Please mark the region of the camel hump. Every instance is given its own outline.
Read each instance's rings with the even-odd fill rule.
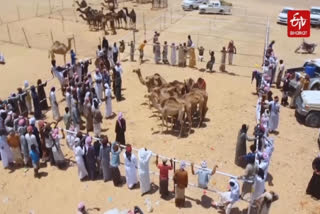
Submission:
[[[53,46],[57,46],[63,44],[61,42],[57,41],[56,40],[53,44]]]

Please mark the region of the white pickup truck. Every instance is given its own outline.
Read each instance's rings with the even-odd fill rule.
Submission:
[[[206,4],[201,4],[199,7],[199,13],[202,14],[231,14],[231,10],[232,4],[228,4],[223,1],[215,0],[211,1],[210,1]]]
[[[320,91],[303,91],[300,96],[296,99],[296,116],[301,117],[304,119],[305,125],[312,127],[320,127]]]
[[[185,10],[190,10],[199,9],[199,5],[204,4],[208,2],[208,0],[183,0],[182,5],[182,9]]]

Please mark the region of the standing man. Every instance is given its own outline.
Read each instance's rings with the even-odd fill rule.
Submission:
[[[104,137],[102,141],[102,145],[100,149],[99,154],[100,165],[102,170],[104,182],[111,180],[112,174],[111,176],[110,159],[111,145],[109,142],[107,137]]]
[[[282,80],[285,68],[285,66],[283,61],[282,59],[278,62],[280,63],[279,70],[276,81],[276,87],[279,88],[280,88],[281,84],[281,80]]]
[[[201,63],[202,62],[204,58],[204,54],[205,48],[204,50],[203,46],[201,46],[198,48],[199,54],[198,59]]]
[[[98,69],[96,69],[95,76],[94,75],[95,79],[95,89],[97,97],[99,99],[99,103],[102,99],[103,92],[102,81],[102,75]]]
[[[45,87],[47,86],[47,81],[43,83],[42,83],[41,79],[38,79],[37,84],[37,93],[39,98],[40,106],[41,110],[47,110],[48,108],[48,106],[46,94],[44,88]]]
[[[270,133],[272,133],[276,132],[277,127],[278,129],[279,119],[280,108],[279,99],[277,95],[271,103],[270,102],[271,109],[270,116],[269,127]]]
[[[55,93],[55,87],[52,87],[51,90],[49,99],[50,99],[51,108],[53,116],[53,119],[57,121],[61,120],[60,119],[60,116],[59,109]]]
[[[201,169],[198,169],[195,173],[194,169],[194,165],[192,162],[191,166],[192,174],[195,175],[195,174],[198,175],[198,187],[205,189],[209,188],[208,187],[208,185],[210,178],[210,177],[214,175],[216,171],[217,165],[214,166],[212,170],[207,169],[207,163],[206,161],[202,161],[201,165]]]
[[[163,198],[169,195],[168,187],[169,177],[169,170],[172,170],[173,168],[173,162],[171,158],[170,162],[170,166],[167,165],[167,158],[163,158],[162,160],[162,164],[158,164],[158,154],[156,157],[156,162],[155,162],[157,167],[160,171],[159,185],[160,191],[159,191],[162,198]]]
[[[167,41],[165,41],[164,44],[162,54],[162,60],[164,64],[169,64],[168,57],[168,48]]]
[[[123,155],[124,159],[125,170],[126,174],[126,178],[127,184],[129,189],[133,189],[136,185],[138,182],[136,169],[137,167],[137,160],[135,156],[132,152],[132,148],[130,144],[129,143],[126,147],[126,151]]]
[[[41,119],[41,115],[42,115],[40,102],[39,97],[36,91],[36,88],[33,86],[31,86],[31,94],[33,102],[34,110],[34,116],[37,120]]]
[[[21,147],[20,142],[20,135],[12,130],[11,130],[7,138],[7,142],[11,150],[13,155],[13,159],[15,163],[15,164],[22,165],[23,163],[20,147]]]
[[[170,47],[171,47],[171,65],[174,66],[176,65],[176,52],[177,48],[175,44],[176,43],[172,43]]]
[[[192,40],[190,35],[188,35],[187,46],[188,48],[192,46],[193,44]]]
[[[123,117],[123,115],[121,111],[118,115],[118,119],[117,119],[115,128],[116,136],[116,142],[117,142],[121,145],[125,145],[126,143],[125,139],[126,125],[126,121]]]
[[[130,45],[130,61],[133,62],[134,62],[134,55],[135,49],[135,45],[133,41],[131,41],[129,45]]]
[[[228,56],[228,64],[231,65],[233,64],[233,54],[236,54],[237,50],[236,52],[236,46],[235,48],[234,42],[235,41],[231,40],[228,45],[228,50],[227,48]]]
[[[183,207],[185,202],[185,188],[187,188],[188,184],[188,174],[186,170],[185,172],[186,164],[184,161],[181,161],[179,170],[175,172],[174,176],[175,192],[175,203],[176,207]]]
[[[76,55],[73,49],[72,48],[70,52],[71,60],[71,64],[74,65],[76,64]]]
[[[69,130],[71,125],[72,120],[71,117],[69,110],[69,107],[65,107],[65,113],[63,117],[63,119],[66,129]]]
[[[235,164],[240,167],[245,168],[247,164],[246,160],[239,158],[247,154],[247,152],[246,147],[247,149],[246,141],[254,141],[255,139],[256,138],[251,138],[247,136],[248,126],[245,124],[243,124],[238,134],[236,147],[235,156]]]
[[[223,47],[221,51],[221,62],[220,69],[218,69],[222,72],[226,72],[226,65],[225,67],[226,61],[226,56],[227,52],[225,47]]]
[[[209,49],[210,61],[209,60],[206,66],[206,67],[211,73],[213,70],[213,66],[215,62],[215,58],[214,53],[215,55],[214,51],[210,51]]]
[[[114,42],[114,45],[112,49],[113,54],[113,58],[114,64],[116,64],[118,60],[118,56],[119,50],[117,46],[116,42]]]
[[[105,114],[106,112],[105,118],[107,119],[111,117],[113,115],[112,110],[112,95],[111,90],[108,84],[109,83],[105,83],[105,98],[106,96],[105,105]]]
[[[139,49],[140,59],[140,64],[142,64],[143,63],[144,51],[145,46],[147,42],[145,39],[144,41],[141,45],[140,43]]]
[[[155,50],[155,54],[154,52],[155,56],[154,56],[155,58],[155,63],[158,64],[160,63],[161,59],[161,47],[159,42],[156,42],[155,47],[154,45]]]
[[[97,101],[95,99],[94,101],[94,109],[92,113],[93,115],[93,125],[94,133],[96,137],[99,137],[101,133],[101,125],[103,117],[100,110],[99,109],[99,105]]]
[[[147,148],[141,148],[138,152],[139,163],[138,172],[140,180],[140,187],[142,196],[150,191],[151,187],[150,179],[149,166],[149,162],[152,156],[152,152],[151,151],[146,149]]]

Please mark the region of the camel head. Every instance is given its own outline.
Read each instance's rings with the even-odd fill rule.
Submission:
[[[133,69],[132,72],[135,73],[139,74],[140,73],[141,75],[141,71],[139,67],[138,69]]]

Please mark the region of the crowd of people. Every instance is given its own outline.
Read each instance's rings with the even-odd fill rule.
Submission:
[[[163,42],[163,45],[161,45],[159,39],[161,33],[155,32],[153,37],[153,41],[152,46],[153,46],[154,62],[157,64],[161,64],[161,63],[174,66],[184,67],[188,66],[191,68],[195,68],[196,64],[196,49],[195,44],[192,40],[191,36],[189,34],[186,42],[180,44],[172,43],[171,45],[166,41]],[[233,56],[237,53],[236,48],[233,41],[230,41],[227,48],[222,46],[221,55],[221,61],[219,69],[222,72],[226,72],[226,65],[227,53],[228,55],[228,64],[231,65],[233,64]],[[213,71],[213,67],[215,63],[215,53],[213,50],[209,50],[210,59],[207,63],[206,68],[211,72]],[[147,43],[145,39],[139,46],[138,50],[139,52],[140,64],[144,63],[144,50]],[[204,61],[204,56],[205,50],[203,46],[201,46],[197,48],[198,50],[198,61]],[[130,60],[134,62],[135,47],[132,41],[129,45],[130,47]],[[170,58],[169,55],[169,49],[170,51]]]
[[[28,81],[24,81],[24,88],[18,88],[17,93],[12,93],[7,100],[0,100],[0,152],[3,168],[10,168],[15,166],[34,167],[34,177],[39,177],[40,162],[47,162],[60,168],[65,167],[67,163],[61,148],[61,139],[66,139],[66,145],[74,153],[80,181],[95,180],[101,177],[105,182],[113,180],[114,186],[121,186],[126,182],[129,189],[134,189],[139,182],[142,196],[151,191],[151,186],[149,164],[153,153],[145,148],[139,149],[136,156],[131,145],[125,142],[126,123],[123,114],[119,113],[115,125],[116,139],[112,144],[106,135],[101,134],[101,126],[103,115],[99,108],[104,101],[106,107],[105,118],[113,118],[111,84],[117,100],[121,101],[121,80],[123,72],[118,59],[119,53],[124,51],[124,42],[120,43],[119,50],[116,44],[110,47],[105,37],[96,52],[98,59],[102,59],[94,72],[94,80],[88,70],[91,60],[77,61],[75,53],[71,54],[71,64],[63,67],[57,66],[53,59],[51,73],[59,80],[61,90],[66,102],[65,112],[62,118],[59,109],[59,103],[56,97],[56,88],[52,87],[47,98],[45,89],[47,82],[43,82],[39,79],[36,86],[29,87]],[[262,206],[268,206],[279,197],[275,192],[266,192],[265,183],[268,178],[268,169],[274,148],[274,139],[269,135],[277,132],[279,122],[280,106],[278,96],[273,97],[270,89],[274,81],[278,86],[278,79],[282,79],[284,65],[281,59],[278,76],[275,82],[278,61],[273,49],[273,41],[267,50],[262,72],[255,71],[254,76],[257,80],[258,100],[256,110],[257,125],[254,130],[254,137],[248,137],[248,126],[244,124],[239,131],[236,148],[235,164],[245,169],[245,174],[239,178],[243,180],[242,189],[237,179],[231,178],[228,183],[230,189],[225,192],[219,192],[220,201],[211,203],[213,207],[225,210],[229,214],[234,204],[240,200],[250,200],[250,207],[260,214]],[[181,160],[179,169],[173,173],[175,203],[177,207],[183,207],[185,203],[185,190],[188,186],[188,173],[186,169],[187,163]],[[159,190],[161,197],[167,197],[170,193],[168,188],[170,179],[169,171],[174,169],[172,160],[163,158],[160,164],[156,155],[156,166],[159,170]],[[191,163],[191,174],[197,175],[199,188],[208,189],[211,176],[215,174],[217,166],[209,170],[206,161],[201,161],[201,167],[195,171]],[[178,47],[178,66],[186,66],[186,53],[190,53],[189,65],[195,65],[194,45],[189,35],[187,44],[183,45],[184,55],[180,60],[180,51]],[[319,157],[313,162],[314,174],[306,192],[319,199],[319,191],[315,190],[315,186],[319,186]],[[229,64],[232,64],[233,55],[237,52],[231,40],[228,49],[223,48],[223,61],[226,62],[226,53],[229,53]],[[160,62],[158,35],[156,32],[153,46],[156,64]],[[54,123],[43,119],[43,112],[49,109],[47,99],[49,99]],[[120,165],[121,153],[123,158],[126,180],[123,180],[119,169]],[[204,47],[199,47],[199,61],[203,60]],[[162,59],[165,64],[169,63],[167,53],[163,53]],[[251,151],[247,153],[246,140],[255,142],[249,147]],[[63,118],[65,129],[59,128],[57,123]],[[210,61],[214,60],[214,52],[210,50]],[[170,64],[175,64],[175,57],[171,57]],[[143,46],[139,56],[143,61]],[[90,131],[94,133],[94,137],[89,136]],[[169,49],[164,47],[163,52]]]

